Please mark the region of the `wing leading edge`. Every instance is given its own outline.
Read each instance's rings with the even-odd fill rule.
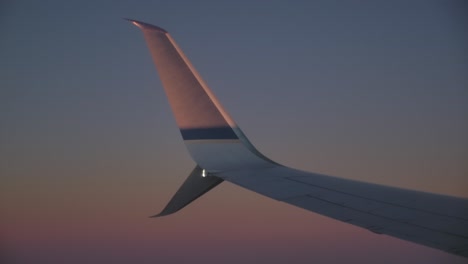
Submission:
[[[133,20],[129,20],[142,30],[185,143],[193,159],[198,164],[163,211],[158,216],[170,214],[177,211],[199,197],[225,180],[268,197],[366,229],[378,234],[384,234],[441,250],[468,258],[468,199],[447,196],[367,183],[301,171],[286,167],[272,161],[256,150],[225,110],[167,31],[159,27]]]

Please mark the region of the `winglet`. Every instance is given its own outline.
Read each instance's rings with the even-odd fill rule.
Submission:
[[[140,21],[127,18],[123,18],[126,20],[130,22],[141,29],[148,29],[158,31],[164,33],[168,33],[166,30],[157,26],[153,25],[143,22]]]
[[[188,177],[163,210],[158,214],[150,217],[158,217],[168,215],[176,212],[183,208],[222,182],[223,182],[223,179],[208,174],[202,169],[197,165]]]
[[[251,168],[268,167],[276,164],[257,151],[230,116],[186,56],[167,31],[159,27],[135,20],[126,19],[142,30],[146,42],[162,83],[183,139],[191,156],[198,165],[210,172],[229,170],[247,167]]]

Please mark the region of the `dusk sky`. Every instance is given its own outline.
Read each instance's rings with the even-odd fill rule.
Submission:
[[[0,5],[0,263],[16,263],[240,263],[466,263],[466,259],[436,250],[371,232],[270,199],[225,182],[177,214],[155,219],[147,218],[161,210],[195,166],[186,150],[140,30],[122,18],[131,18],[157,25],[169,31],[219,99],[258,150],[278,163],[304,170],[353,179],[468,198],[468,6],[465,1],[105,1],[36,1],[5,0]]]

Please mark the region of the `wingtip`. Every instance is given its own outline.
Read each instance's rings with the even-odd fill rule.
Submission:
[[[148,217],[150,218],[157,218],[162,216],[164,215],[158,214],[154,215]]]
[[[149,218],[157,218],[165,216],[170,215],[180,210],[183,207],[179,208],[175,208],[170,206],[166,206],[161,212],[155,215],[149,216]]]
[[[163,210],[163,211],[155,215],[149,216],[149,218],[157,218],[165,216],[170,215],[178,211],[179,210],[173,211],[169,211],[166,209]]]
[[[169,215],[174,213],[180,210],[182,208],[175,208],[168,205],[159,213],[148,217],[151,218],[157,218]]]
[[[146,29],[153,30],[165,33],[169,33],[166,30],[160,27],[143,22],[137,20],[126,18],[122,18],[130,22],[141,29]]]

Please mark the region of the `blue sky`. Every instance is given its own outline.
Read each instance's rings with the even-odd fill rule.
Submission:
[[[315,172],[468,198],[468,65],[467,6],[461,1],[154,1],[5,1],[0,4],[0,147],[1,200],[0,242],[8,262],[78,263],[179,262],[190,260],[195,262],[256,263],[260,261],[308,263],[312,261],[331,263],[354,262],[415,263],[462,263],[464,259],[391,238],[376,235],[260,196],[225,183],[178,214],[160,219],[146,218],[160,210],[195,165],[186,151],[140,31],[121,18],[128,17],[155,24],[168,30],[254,145],[267,156],[283,164]]]

